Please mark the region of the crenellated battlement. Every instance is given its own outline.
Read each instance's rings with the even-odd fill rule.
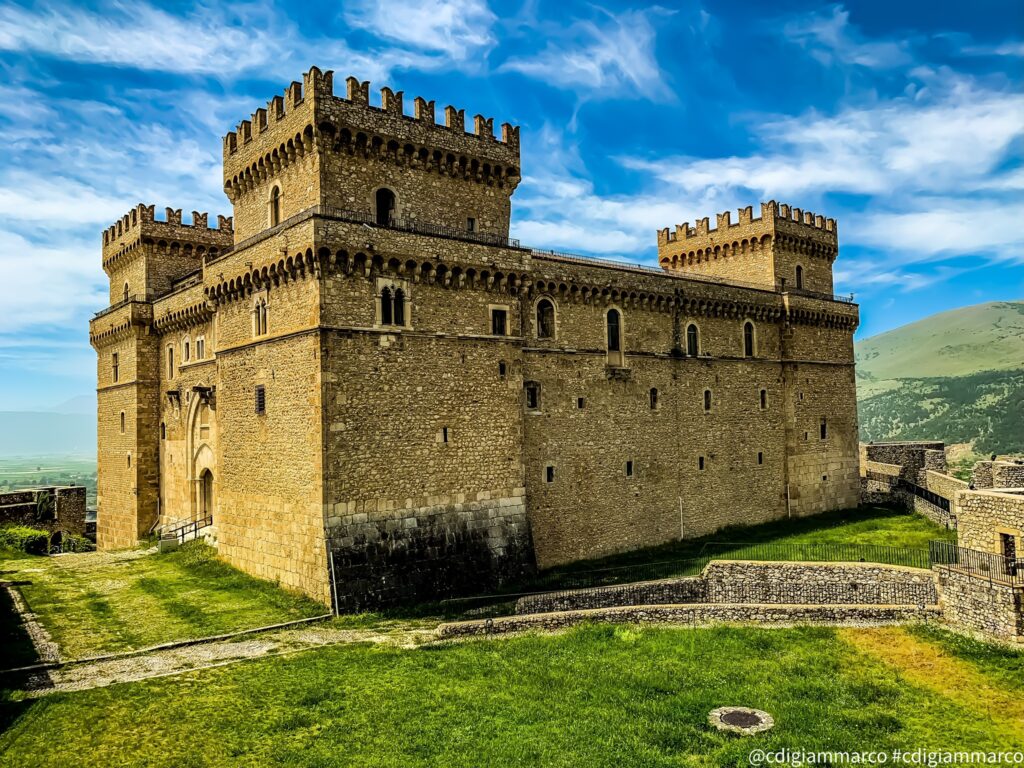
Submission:
[[[183,222],[182,209],[164,208],[163,219],[157,218],[155,206],[140,203],[104,231],[102,237],[102,253],[103,265],[108,271],[123,258],[140,250],[142,244],[151,243],[198,255],[222,252],[233,244],[233,218],[228,216],[217,215],[217,227],[211,227],[208,212],[192,211],[190,224]]]
[[[731,219],[732,213],[728,211],[716,214],[716,226],[711,228],[709,216],[698,220],[693,228],[688,222],[676,225],[675,229],[665,228],[658,230],[658,247],[685,240],[715,235],[729,237],[732,233],[727,234],[727,230],[739,228],[762,226],[766,231],[774,226],[775,222],[782,221],[837,235],[837,220],[785,204],[780,204],[773,200],[761,203],[761,215],[758,219],[753,217],[753,205],[738,210],[738,221],[734,223]]]
[[[452,148],[452,140],[465,143],[461,151],[488,154],[489,144],[499,145],[519,156],[519,128],[508,123],[501,124],[501,137],[494,136],[494,119],[475,114],[471,132],[466,130],[465,111],[450,105],[444,108],[444,122],[436,121],[435,101],[416,96],[413,100],[413,114],[406,114],[404,93],[385,86],[380,89],[380,105],[370,104],[370,81],[361,81],[351,76],[346,79],[346,92],[344,97],[334,94],[334,72],[325,72],[314,66],[303,77],[303,82],[294,81],[285,89],[284,96],[276,96],[268,102],[268,107],[259,109],[222,138],[225,160],[239,153],[246,146],[297,112],[309,110],[318,118],[323,116],[316,107],[321,104],[329,110],[340,110],[348,127],[354,130],[374,128],[382,115],[409,122],[409,129],[419,127],[425,131],[422,138],[432,134],[443,147]],[[310,122],[315,132],[319,127],[319,119]]]

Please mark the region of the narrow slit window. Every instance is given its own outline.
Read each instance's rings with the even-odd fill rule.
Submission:
[[[126,415],[123,410],[120,414],[120,431],[123,435],[126,430]]]
[[[649,407],[653,410],[657,409],[658,405],[658,400],[659,394],[657,388],[651,388],[649,392]]]
[[[748,321],[744,325],[743,331],[744,337],[744,356],[749,357],[753,357],[755,353],[755,342],[754,327],[752,323]]]
[[[823,440],[827,439],[827,419],[823,416],[820,423],[820,439]]]
[[[757,461],[758,465],[763,465],[763,459],[764,457],[763,452],[758,452],[757,457]]]
[[[266,400],[265,385],[257,385],[255,388],[255,401],[254,406],[256,414],[266,414]]]
[[[577,409],[582,410],[585,406],[585,397],[576,397],[576,405]]]
[[[705,457],[703,456],[699,456],[698,459],[698,467],[699,471],[704,471],[705,469]]]
[[[472,217],[468,217],[466,221],[466,231],[469,233],[473,233],[477,232],[477,222],[476,218]]]
[[[499,369],[499,377],[504,378],[507,376],[507,365],[505,361],[499,361],[498,367]]]
[[[449,443],[449,429],[447,426],[442,428],[442,443]]]
[[[626,477],[632,477],[634,474],[633,460],[628,460],[625,465],[625,473]]]
[[[763,410],[767,408],[767,393],[766,389],[761,389],[759,394],[760,408]]]
[[[119,354],[115,352],[116,353],[112,353],[111,361],[112,369],[112,379],[115,384],[119,381]]]
[[[803,267],[799,265],[796,268],[796,289],[803,289]]]
[[[555,475],[555,469],[553,465],[548,465],[545,469],[545,478],[547,483],[553,483]]]
[[[699,341],[698,330],[695,324],[690,324],[687,328],[686,339],[687,337],[687,355],[693,357],[699,356]]]
[[[704,412],[710,412],[712,408],[712,393],[710,389],[704,391]]]
[[[173,379],[175,371],[174,368],[174,349],[173,346],[167,347],[167,379]]]

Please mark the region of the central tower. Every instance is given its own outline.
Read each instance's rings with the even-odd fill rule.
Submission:
[[[365,216],[368,223],[401,227],[431,225],[439,235],[477,234],[479,239],[506,239],[509,231],[511,196],[519,181],[519,128],[502,124],[500,141],[494,136],[493,119],[475,115],[471,133],[466,132],[465,111],[446,106],[443,125],[435,120],[435,102],[415,97],[413,115],[405,114],[403,92],[382,88],[380,106],[370,104],[369,83],[348,77],[345,98],[333,94],[333,73],[313,68],[304,75],[304,83],[294,83],[224,137],[224,188],[234,207],[236,239],[242,241],[318,205],[326,213],[336,211]]]

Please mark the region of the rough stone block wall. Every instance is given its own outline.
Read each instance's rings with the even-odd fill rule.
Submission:
[[[38,488],[0,493],[0,526],[11,525],[23,525],[46,530],[51,532],[62,531],[79,535],[84,534],[86,503],[86,491],[84,486],[50,486]],[[40,508],[40,499],[44,496],[49,496],[48,513]]]
[[[1024,493],[1004,493],[996,491],[961,491],[957,495],[958,544],[963,547],[1003,555],[1000,534],[1010,535],[1015,537],[1017,557],[1024,558]]]
[[[597,588],[556,592],[525,596],[516,601],[515,614],[545,613],[557,611],[577,610],[616,606],[639,605],[683,604],[698,602],[707,602],[707,583],[703,577],[695,577],[634,583]]]
[[[902,466],[902,477],[908,481],[923,485],[924,481],[921,473],[929,460],[926,454],[931,451],[944,451],[944,444],[940,441],[920,441],[912,442],[872,443],[865,447],[867,460],[872,461]],[[937,460],[932,458],[933,463]],[[945,469],[944,465],[941,471]]]
[[[977,631],[1006,640],[1024,641],[1024,588],[995,583],[946,568],[938,568],[942,597],[943,619],[954,626]]]
[[[875,564],[732,561],[714,561],[707,566],[703,574],[707,587],[708,602],[787,603],[815,604],[820,603],[917,603],[934,604],[938,600],[934,575],[930,571],[913,568]]]
[[[584,623],[660,623],[674,625],[710,625],[726,623],[791,626],[804,624],[862,626],[883,626],[936,621],[942,616],[938,607],[897,606],[823,605],[812,606],[691,604],[685,605],[610,607],[584,610],[510,616],[484,621],[468,621],[441,625],[438,630],[442,637],[480,636],[536,630],[558,630]]]
[[[993,462],[993,486],[996,488],[1024,488],[1024,461],[1016,462]]]

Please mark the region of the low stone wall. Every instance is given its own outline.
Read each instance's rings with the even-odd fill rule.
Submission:
[[[671,579],[531,595],[518,599],[516,614],[525,614],[598,608],[602,607],[699,603],[744,604],[832,605],[837,604],[931,605],[938,602],[934,573],[926,570],[866,563],[823,563],[736,561],[714,561],[708,564],[700,577]]]
[[[1002,554],[999,544],[1001,534],[1013,535],[1016,539],[1017,557],[1024,560],[1024,542],[1021,537],[1024,532],[1024,493],[986,490],[974,491],[958,491],[956,502],[958,529],[958,542],[960,546],[991,553]]]
[[[973,467],[971,484],[977,489],[1024,487],[1024,460],[1019,461],[979,461]]]
[[[940,441],[918,441],[910,442],[875,443],[863,445],[863,456],[866,462],[875,462],[900,466],[902,478],[917,483],[920,472],[927,468],[944,470],[944,443]],[[943,453],[943,459],[939,458],[938,453]]]
[[[942,591],[941,604],[945,621],[954,626],[977,631],[1002,639],[1024,642],[1024,587],[1012,587],[973,576],[945,567],[938,567],[938,573]]]
[[[525,596],[517,601],[515,609],[516,614],[541,613],[615,606],[677,604],[707,602],[707,585],[702,577],[689,577],[585,589],[564,591]]]
[[[617,607],[512,616],[486,620],[443,624],[438,629],[439,636],[450,638],[487,635],[534,630],[556,630],[584,623],[659,623],[675,625],[710,625],[724,623],[739,623],[783,626],[797,624],[876,626],[937,621],[941,615],[937,607],[836,605],[818,606],[778,605],[740,605],[695,604],[689,605],[643,606]]]
[[[730,561],[714,561],[708,565],[702,575],[707,584],[707,603],[827,604],[936,604],[938,600],[935,577],[930,571],[906,567],[867,563],[829,563]]]
[[[80,535],[85,535],[86,491],[85,486],[48,486],[38,488],[0,493],[0,525],[23,525],[46,530],[52,533],[59,531]]]
[[[899,495],[906,507],[914,512],[921,515],[937,525],[948,528],[953,526],[952,514],[916,495],[900,491]]]

